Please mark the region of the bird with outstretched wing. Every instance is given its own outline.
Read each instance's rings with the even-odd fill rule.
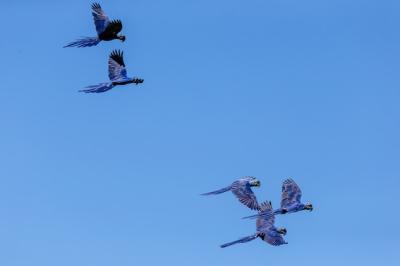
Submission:
[[[236,196],[240,202],[249,208],[253,210],[258,210],[259,206],[255,195],[251,188],[252,187],[259,187],[261,182],[254,177],[250,176],[246,176],[233,182],[230,186],[214,191],[202,194],[200,195],[215,195],[230,191]]]
[[[82,90],[79,91],[89,93],[101,93],[109,90],[116,86],[121,85],[132,84],[138,84],[143,83],[144,80],[139,78],[132,78],[128,77],[123,57],[123,52],[119,50],[115,50],[110,54],[108,62],[109,82],[89,86]]]
[[[282,185],[281,205],[280,208],[273,211],[274,214],[281,214],[292,213],[304,210],[312,211],[314,206],[310,203],[305,204],[301,202],[302,192],[300,188],[293,179],[289,178],[284,181]],[[261,212],[255,215],[244,217],[245,218],[257,218],[261,216],[266,216],[270,214]]]
[[[110,20],[101,7],[99,3],[93,3],[91,7],[92,7],[92,14],[97,33],[97,37],[85,37],[72,42],[63,47],[65,48],[68,47],[79,47],[77,48],[95,46],[102,41],[109,41],[117,39],[123,42],[127,38],[123,35],[117,35],[122,29],[122,22],[119,20]]]
[[[268,215],[258,217],[256,221],[256,233],[252,235],[241,238],[232,242],[224,243],[226,244],[221,245],[221,249],[236,244],[241,243],[245,243],[253,240],[259,238],[273,246],[278,246],[288,244],[283,238],[284,235],[286,235],[287,231],[285,228],[276,228],[274,224],[275,222],[275,218],[271,203],[269,202],[265,202],[259,205],[260,212],[264,213]]]

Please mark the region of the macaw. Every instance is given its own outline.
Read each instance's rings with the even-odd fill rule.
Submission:
[[[293,179],[289,178],[284,181],[282,186],[281,207],[273,211],[274,214],[281,214],[292,213],[304,210],[312,211],[314,206],[310,203],[305,203],[305,204],[301,202],[302,193],[300,188]],[[270,214],[261,212],[255,215],[244,217],[245,218],[257,218],[261,216],[266,216]]]
[[[99,3],[92,3],[92,13],[97,33],[97,37],[86,37],[79,39],[64,46],[64,48],[69,47],[79,47],[77,48],[94,46],[103,41],[110,41],[116,39],[118,39],[124,42],[126,38],[124,35],[117,35],[122,29],[122,24],[121,20],[110,20],[104,12],[101,7]]]
[[[240,179],[233,182],[230,186],[214,191],[202,194],[203,196],[220,194],[225,192],[230,191],[237,197],[240,202],[248,207],[253,210],[258,210],[259,206],[256,197],[251,188],[252,187],[260,187],[261,182],[254,177],[250,176],[246,176]]]
[[[274,226],[275,218],[271,203],[270,202],[266,202],[259,205],[260,209],[260,213],[269,214],[267,215],[258,217],[256,223],[256,233],[252,235],[242,238],[232,242],[226,243],[219,247],[224,248],[236,244],[241,243],[245,243],[253,240],[259,238],[268,243],[274,246],[285,245],[283,244],[288,244],[283,238],[284,235],[286,235],[287,231],[285,228],[277,228]]]
[[[144,80],[139,78],[132,78],[128,77],[123,58],[123,52],[119,50],[115,50],[109,55],[108,65],[108,69],[110,82],[102,83],[95,85],[88,86],[85,90],[80,90],[81,92],[90,93],[101,93],[109,90],[116,86],[120,85],[124,85],[132,83],[135,84],[143,83]]]

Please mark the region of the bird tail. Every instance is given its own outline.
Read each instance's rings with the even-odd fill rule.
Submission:
[[[101,40],[97,37],[84,37],[75,41],[71,42],[65,46],[64,47],[64,48],[71,47],[76,47],[80,48],[85,47],[89,47],[97,45]]]
[[[253,234],[255,235],[247,236],[232,242],[226,243],[220,246],[222,248],[223,248],[236,244],[241,243],[245,243],[253,240],[257,238],[258,236],[258,234]]]
[[[79,92],[92,93],[101,93],[109,90],[113,88],[115,86],[110,82],[108,83],[101,83],[96,85],[92,85],[87,87],[84,89],[79,91]]]
[[[275,211],[274,212],[270,211],[265,211],[267,212],[260,212],[257,214],[249,216],[244,217],[241,219],[254,219],[264,217],[262,218],[268,219],[274,215]]]
[[[206,193],[201,194],[202,196],[215,195],[223,193],[228,191],[231,190],[231,186],[229,186],[218,190]]]

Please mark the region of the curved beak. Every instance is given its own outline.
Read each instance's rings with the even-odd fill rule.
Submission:
[[[144,82],[144,79],[141,79],[137,78],[132,82],[136,85],[137,85]]]
[[[280,234],[285,235],[287,234],[287,232],[286,228],[281,228],[279,232]]]

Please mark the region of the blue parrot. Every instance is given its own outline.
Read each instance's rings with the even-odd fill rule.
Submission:
[[[89,47],[97,45],[101,41],[110,41],[116,39],[118,39],[124,42],[126,38],[124,35],[117,35],[122,29],[122,22],[119,20],[113,20],[111,21],[101,8],[100,4],[96,3],[92,3],[92,13],[98,37],[86,37],[79,39],[64,46],[64,48],[69,47],[79,47],[77,48],[85,47]]]
[[[301,202],[302,193],[299,186],[295,182],[294,180],[289,178],[284,181],[282,186],[281,207],[278,209],[274,210],[273,214],[281,214],[292,213],[304,210],[312,211],[313,207],[311,203],[307,203],[305,204]],[[261,212],[255,215],[244,217],[245,218],[257,218],[261,216],[267,216],[271,214]]]
[[[287,231],[285,228],[279,228],[279,229],[274,226],[275,218],[271,203],[270,202],[266,202],[259,205],[261,212],[269,215],[258,217],[256,223],[256,233],[250,236],[244,237],[235,241],[223,244],[219,247],[224,248],[236,244],[241,243],[245,243],[253,240],[257,238],[261,238],[264,241],[274,246],[278,246],[288,244],[283,238],[284,235],[286,235]]]
[[[259,206],[255,195],[251,189],[251,187],[259,187],[261,182],[254,177],[250,176],[246,176],[234,182],[229,186],[212,192],[205,193],[200,195],[213,195],[220,194],[225,192],[230,191],[238,198],[240,202],[248,207],[253,210],[258,210]]]
[[[135,78],[131,78],[127,77],[127,73],[124,62],[123,57],[123,52],[119,50],[115,50],[109,55],[108,65],[108,69],[110,82],[105,83],[101,83],[97,85],[88,86],[85,90],[80,90],[80,92],[91,93],[101,93],[109,90],[116,86],[120,85],[124,85],[132,83],[135,84],[143,83],[144,79]]]

